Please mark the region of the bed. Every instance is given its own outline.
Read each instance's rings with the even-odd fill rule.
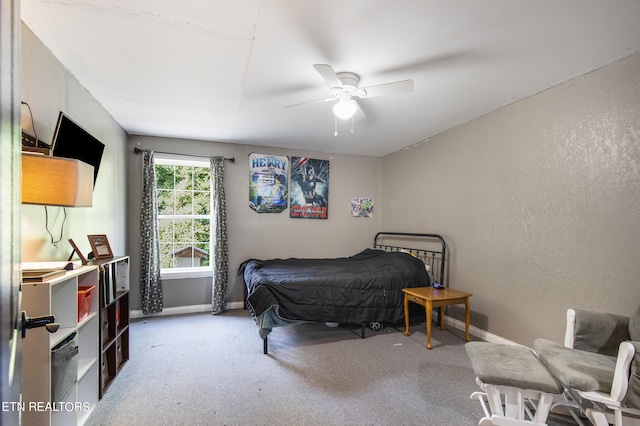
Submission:
[[[238,273],[243,276],[245,291],[245,304],[258,325],[264,353],[268,352],[267,336],[276,327],[312,322],[348,324],[359,324],[362,328],[362,338],[366,324],[373,328],[383,323],[400,324],[404,318],[402,288],[430,286],[435,282],[445,286],[445,269],[446,247],[443,237],[436,234],[381,232],[375,235],[372,247],[348,257],[315,259],[306,258],[273,259],[263,260],[251,259],[242,263]]]

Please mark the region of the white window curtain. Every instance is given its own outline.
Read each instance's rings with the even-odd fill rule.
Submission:
[[[163,308],[163,293],[160,278],[159,245],[158,212],[157,208],[156,187],[155,164],[153,151],[143,150],[143,188],[140,227],[141,231],[141,256],[140,287],[143,313],[148,314],[161,312]]]
[[[212,314],[220,314],[226,310],[226,298],[228,279],[228,246],[227,235],[226,202],[224,188],[224,157],[211,157],[211,180],[213,227],[212,233],[214,250],[213,259]]]

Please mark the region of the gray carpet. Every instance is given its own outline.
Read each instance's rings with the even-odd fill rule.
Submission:
[[[412,326],[412,335],[405,337],[400,329],[386,328],[379,332],[367,331],[367,338],[362,339],[348,327],[331,328],[319,323],[276,328],[269,338],[269,355],[264,355],[256,324],[245,310],[233,310],[220,315],[198,314],[133,321],[130,331],[130,360],[90,417],[87,425],[436,425],[477,425],[483,413],[478,402],[469,399],[470,394],[478,390],[460,332],[434,330],[432,334],[433,351],[425,348],[426,336],[423,324]],[[576,424],[564,418],[554,418],[550,426]]]

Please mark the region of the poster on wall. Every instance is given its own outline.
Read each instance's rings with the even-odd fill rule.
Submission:
[[[287,156],[279,156],[251,153],[249,157],[250,178],[249,181],[249,204],[252,209],[259,213],[279,213],[287,208],[288,192],[288,185],[287,172],[289,160]]]
[[[320,160],[303,157],[292,157],[291,162],[290,218],[318,219],[327,219],[328,215],[329,168],[329,160]]]
[[[354,197],[351,201],[351,207],[352,217],[373,217],[373,199],[365,197]]]

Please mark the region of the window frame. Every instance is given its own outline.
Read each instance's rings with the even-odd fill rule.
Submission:
[[[155,153],[154,158],[155,165],[190,166],[196,167],[211,168],[210,157],[206,157],[187,155],[182,155],[162,153]],[[168,280],[190,278],[213,277],[213,264],[211,261],[209,266],[193,267],[161,268],[160,273],[161,279]],[[210,223],[210,233],[213,228],[213,221],[214,221],[212,205],[210,205],[210,213],[209,217]],[[210,234],[210,241],[209,253],[212,253],[213,242],[212,239],[212,234]],[[158,214],[158,219],[162,216],[181,216],[179,215],[162,215]],[[210,189],[210,204],[212,203],[211,188]]]

